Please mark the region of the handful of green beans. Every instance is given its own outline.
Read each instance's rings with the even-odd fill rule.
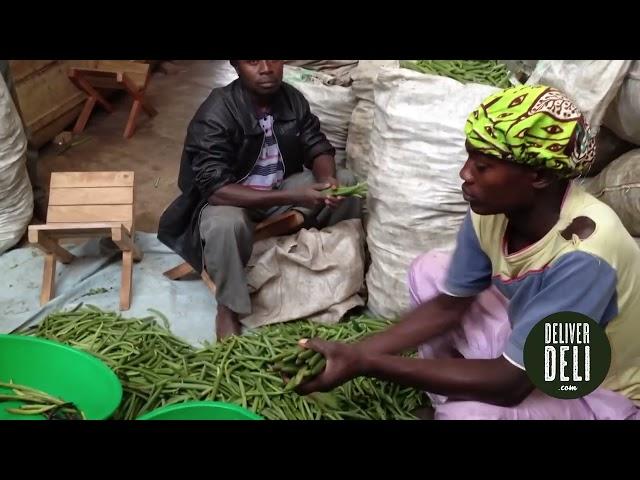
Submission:
[[[416,60],[414,61],[403,61],[400,63],[401,67],[411,69],[423,73],[449,77],[463,83],[477,83],[489,85],[500,88],[507,88],[511,86],[509,78],[509,71],[507,66],[495,60]]]
[[[29,387],[12,383],[0,383],[0,388],[12,390],[12,394],[0,394],[0,402],[23,402],[18,408],[6,408],[7,412],[18,415],[43,415],[50,420],[82,420],[86,419],[84,413],[76,406],[71,402],[67,402],[39,390]]]
[[[156,317],[165,322],[160,313],[144,318],[123,318],[119,313],[109,312],[87,305],[69,311],[50,314],[42,323],[26,332],[71,345],[94,355],[104,361],[118,376],[123,386],[123,400],[113,419],[135,419],[147,412],[163,406],[193,400],[219,401],[238,404],[270,420],[355,419],[416,419],[412,412],[422,405],[423,396],[420,391],[369,378],[357,378],[326,394],[299,395],[285,384],[281,376],[272,370],[273,359],[297,347],[298,339],[318,337],[328,340],[349,342],[385,328],[393,322],[362,317],[334,325],[323,325],[303,320],[262,327],[244,335],[230,337],[221,342],[198,349],[186,343],[158,324]]]
[[[272,359],[273,364],[272,369],[290,378],[285,387],[285,391],[293,390],[297,386],[306,381],[318,375],[323,371],[326,364],[326,360],[321,354],[310,349],[304,349],[300,347],[296,347],[290,350],[287,350]]]
[[[351,186],[345,186],[334,188],[330,188],[323,191],[326,195],[335,196],[340,196],[345,197],[354,196],[359,198],[363,198],[368,192],[367,182],[360,182],[355,185]]]

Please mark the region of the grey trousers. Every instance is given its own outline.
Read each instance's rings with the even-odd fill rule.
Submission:
[[[253,245],[253,234],[257,224],[272,216],[294,209],[305,215],[305,228],[315,227],[319,229],[330,226],[347,219],[362,218],[362,208],[361,199],[354,197],[348,197],[343,200],[338,208],[333,210],[325,206],[315,210],[296,206],[279,206],[264,210],[259,210],[228,206],[219,206],[207,205],[201,213],[199,229],[203,244],[204,261],[207,272],[217,287],[216,292],[217,302],[242,315],[251,314],[251,305],[245,268],[251,256]],[[284,180],[282,190],[299,188],[316,182],[311,171],[305,170]],[[358,182],[352,173],[345,169],[337,169],[337,179],[340,185],[353,185]]]

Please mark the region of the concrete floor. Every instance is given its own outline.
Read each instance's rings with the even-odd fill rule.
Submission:
[[[226,60],[209,61],[175,61],[168,65],[171,73],[153,72],[146,96],[159,113],[151,119],[142,111],[138,118],[138,127],[132,138],[125,140],[122,136],[131,105],[131,98],[123,95],[113,99],[114,112],[109,114],[97,106],[82,135],[92,138],[89,142],[73,147],[58,155],[53,143],[42,149],[37,164],[38,185],[45,191],[44,201],[37,206],[36,215],[44,220],[50,172],[80,171],[131,170],[135,171],[136,199],[136,231],[156,232],[159,218],[162,212],[178,196],[177,178],[182,150],[188,124],[198,108],[213,88],[228,84],[236,75]]]

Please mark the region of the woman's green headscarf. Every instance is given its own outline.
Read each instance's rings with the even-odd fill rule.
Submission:
[[[571,100],[556,89],[543,86],[517,86],[494,94],[485,99],[480,106],[469,115],[465,128],[468,143],[472,148],[485,154],[537,168],[554,170],[560,176],[569,178],[581,175],[588,171],[595,158],[595,140],[583,115]]]

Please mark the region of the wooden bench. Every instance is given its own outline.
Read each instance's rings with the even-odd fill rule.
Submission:
[[[82,111],[77,119],[73,132],[78,134],[83,131],[97,102],[110,113],[114,110],[111,105],[98,90],[102,89],[113,90],[125,90],[133,98],[133,102],[123,136],[127,139],[131,137],[135,130],[137,117],[142,109],[151,117],[157,114],[156,110],[145,98],[146,89],[150,78],[150,64],[123,60],[98,60],[94,67],[88,68],[71,67],[68,74],[70,79],[77,87],[85,92],[88,96]]]
[[[58,244],[61,239],[101,237],[109,237],[122,251],[123,258],[120,295],[120,310],[126,310],[130,308],[133,261],[141,261],[142,254],[134,243],[134,171],[120,171],[118,172],[77,172],[51,173],[51,179],[46,224],[29,226],[28,233],[29,242],[40,248],[45,254],[45,260],[40,303],[45,305],[54,295],[55,272],[57,259],[66,264],[76,257]]]

